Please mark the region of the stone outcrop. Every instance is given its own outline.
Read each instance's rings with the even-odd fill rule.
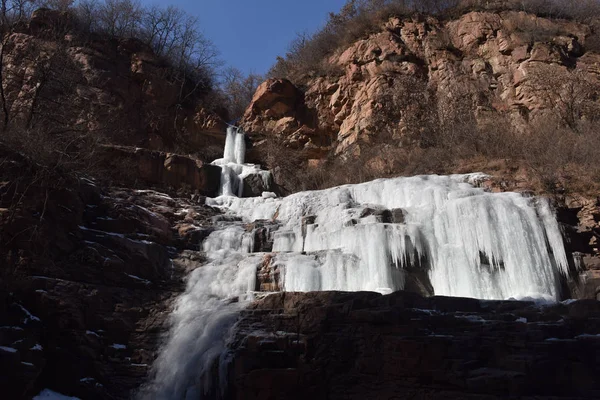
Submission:
[[[263,117],[275,120],[287,117],[295,117],[299,107],[302,105],[302,94],[289,80],[283,79],[270,79],[261,84],[257,89],[248,108],[245,113],[245,118],[259,117]]]
[[[482,123],[500,113],[508,116],[517,129],[536,116],[541,117],[547,112],[556,112],[556,102],[548,98],[544,85],[554,83],[552,89],[571,80],[577,85],[598,87],[597,66],[600,56],[587,41],[592,33],[590,26],[572,21],[545,18],[519,11],[469,12],[454,19],[444,20],[423,16],[390,19],[381,26],[379,31],[336,51],[325,63],[330,73],[299,77],[297,83],[303,88],[301,96],[287,83],[282,95],[287,101],[279,102],[271,109],[265,107],[276,94],[269,88],[282,84],[280,80],[270,80],[261,85],[244,117],[243,126],[251,133],[273,133],[283,135],[289,143],[303,149],[319,148],[322,154],[328,150],[337,155],[342,155],[381,132],[380,119],[392,96],[407,100],[394,105],[400,117],[396,120],[398,132],[406,132],[422,121],[411,121],[410,116],[416,103],[425,98],[427,91],[434,93],[438,103],[432,106],[443,110],[458,104],[475,112],[478,122]],[[414,78],[417,84],[406,84],[407,78]],[[314,152],[306,157],[313,158]]]
[[[248,132],[260,133],[269,133],[273,132],[285,137],[285,143],[290,147],[300,151],[308,158],[316,158],[325,156],[333,136],[320,129],[316,120],[314,109],[307,108],[304,98],[304,94],[287,79],[269,79],[260,85],[254,95],[252,100],[243,117],[242,128]]]
[[[285,398],[290,399],[359,399],[408,398],[431,399],[494,399],[515,398],[590,399],[599,397],[600,387],[595,375],[597,360],[594,355],[600,348],[600,327],[595,322],[600,315],[600,302],[582,301],[541,307],[530,302],[504,301],[481,301],[473,299],[440,297],[424,298],[412,293],[399,292],[384,296],[374,293],[321,292],[317,293],[278,293],[259,300],[243,314],[231,346],[232,355],[228,375],[231,391],[228,398],[243,399]]]
[[[264,178],[266,174],[257,173],[253,173],[244,177],[242,182],[243,186],[243,197],[260,197],[263,192],[273,192],[276,187],[271,174],[268,175],[268,178]]]

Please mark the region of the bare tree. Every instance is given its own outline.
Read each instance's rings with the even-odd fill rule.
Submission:
[[[98,30],[99,28],[97,19],[99,14],[99,3],[95,0],[81,0],[77,2],[77,6],[75,9],[75,14],[78,20],[79,25],[82,30],[87,33],[93,32]]]
[[[142,8],[139,0],[107,0],[99,6],[98,15],[98,19],[100,23],[100,28],[110,35],[116,37],[132,37],[137,34],[142,14]]]
[[[8,127],[10,118],[4,86],[5,86],[5,71],[4,66],[5,50],[9,40],[10,36],[8,33],[5,33],[1,44],[0,53],[0,100],[2,104],[3,120],[2,131],[4,132]]]
[[[6,32],[11,25],[15,23],[29,18],[34,9],[39,7],[38,1],[34,0],[0,0],[0,19],[3,28],[3,32]]]
[[[250,74],[246,76],[237,68],[231,67],[223,71],[221,86],[227,100],[227,106],[230,118],[236,120],[243,116],[245,109],[250,103],[258,85],[265,79],[261,76],[256,74]]]
[[[142,20],[142,30],[141,35],[146,44],[152,47],[155,52],[160,55],[168,56],[178,41],[178,32],[180,29],[181,22],[185,17],[185,13],[174,6],[170,6],[165,9],[157,6],[152,6],[145,10]]]
[[[36,6],[61,11],[66,11],[70,10],[75,2],[75,0],[43,0],[36,2]]]

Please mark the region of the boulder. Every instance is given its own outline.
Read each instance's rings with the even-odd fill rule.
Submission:
[[[296,107],[300,105],[301,95],[300,91],[287,79],[269,79],[261,84],[257,89],[250,104],[247,109],[244,116],[246,118],[263,114],[272,119],[278,119],[289,116],[296,111]]]
[[[243,191],[242,193],[243,197],[260,197],[263,192],[272,192],[274,187],[272,175],[265,171],[263,172],[250,174],[244,177],[242,181],[243,187]]]

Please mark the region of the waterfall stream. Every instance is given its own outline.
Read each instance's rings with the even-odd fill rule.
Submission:
[[[208,263],[189,274],[186,292],[180,297],[172,317],[171,334],[155,365],[155,378],[149,386],[151,394],[143,398],[170,399],[202,398],[216,378],[210,376],[217,359],[225,357],[228,336],[240,310],[250,302],[257,287],[257,272],[266,253],[253,253],[255,236],[250,223],[267,221],[274,226],[268,234],[274,243],[270,258],[272,269],[278,272],[280,289],[288,291],[376,291],[384,294],[404,288],[407,271],[418,269],[425,271],[436,295],[460,296],[484,299],[538,299],[555,302],[560,299],[559,277],[568,273],[568,262],[558,224],[547,200],[514,193],[489,193],[477,187],[477,182],[484,178],[483,174],[401,177],[296,194],[283,198],[264,197],[241,198],[230,195],[239,192],[239,180],[248,169],[256,170],[255,166],[243,164],[243,135],[230,129],[223,159],[214,162],[223,167],[222,196],[207,200],[207,204],[219,208],[232,218],[224,218],[202,244]]]
[[[261,169],[259,165],[253,164],[245,163],[246,144],[245,143],[245,133],[237,128],[229,127],[227,131],[223,158],[213,161],[212,164],[221,167],[221,182],[220,195],[225,196],[235,196],[242,197],[244,193],[244,179],[251,175],[256,174],[263,180],[265,188],[269,186],[271,172]]]

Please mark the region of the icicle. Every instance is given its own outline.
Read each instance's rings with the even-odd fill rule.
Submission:
[[[481,178],[481,174],[448,176],[422,176],[381,180],[318,191],[297,193],[282,199],[273,197],[239,198],[228,195],[213,199],[207,199],[207,203],[250,222],[258,220],[275,220],[280,224],[268,233],[273,235],[272,267],[277,269],[283,290],[293,291],[341,290],[346,291],[370,290],[386,294],[404,287],[406,269],[426,268],[435,294],[489,299],[532,298],[555,301],[559,299],[558,276],[569,271],[559,226],[547,200],[524,197],[517,193],[488,193],[474,186]],[[240,222],[219,226],[202,244],[209,262],[190,274],[186,291],[179,299],[172,318],[173,324],[169,339],[154,368],[154,379],[147,389],[152,398],[201,398],[216,380],[209,375],[218,359],[226,363],[226,340],[239,312],[251,299],[256,286],[256,273],[263,260],[263,254],[252,254],[254,235]],[[235,193],[248,166],[220,161],[224,169],[223,194]],[[393,222],[392,209],[402,209],[403,221]]]

